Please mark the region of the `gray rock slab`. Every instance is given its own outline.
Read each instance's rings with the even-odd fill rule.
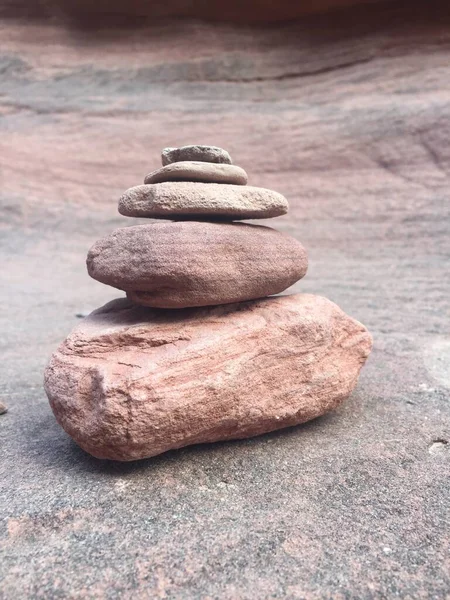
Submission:
[[[165,219],[193,219],[224,220],[262,219],[277,217],[287,213],[289,205],[285,197],[278,192],[268,189],[251,186],[199,183],[201,182],[172,181],[161,183],[135,186],[127,190],[120,198],[118,204],[118,210],[123,216]]]
[[[215,146],[199,145],[188,145],[177,148],[164,148],[161,156],[163,166],[172,163],[183,161],[198,161],[214,163],[219,163],[232,164],[232,160],[229,154],[226,150]]]

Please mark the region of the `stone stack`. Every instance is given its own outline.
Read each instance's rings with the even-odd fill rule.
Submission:
[[[162,219],[166,222],[121,228],[94,244],[87,257],[88,273],[97,280],[126,292],[128,299],[116,300],[91,314],[70,335],[52,357],[45,376],[46,390],[58,422],[84,448],[96,457],[126,460],[148,457],[189,444],[247,437],[304,422],[337,406],[355,387],[359,371],[371,349],[371,338],[367,330],[326,299],[306,294],[272,297],[301,279],[307,272],[307,252],[297,240],[274,229],[235,221],[276,217],[288,212],[287,200],[277,192],[247,185],[247,173],[232,163],[229,153],[213,146],[188,146],[180,148],[166,148],[162,154],[163,167],[147,175],[142,185],[131,188],[119,199],[119,212],[125,216]]]
[[[182,148],[164,150],[162,155],[163,167],[147,175],[144,184],[130,189],[119,199],[119,212],[124,216],[171,220],[166,222],[119,229],[95,244],[90,251],[87,260],[88,272],[94,279],[125,291],[134,304],[160,308],[179,308],[225,304],[265,297],[281,292],[304,276],[307,269],[307,256],[304,248],[297,240],[271,228],[235,222],[244,219],[265,219],[285,214],[289,204],[281,194],[267,189],[247,186],[247,175],[242,168],[232,165],[230,155],[219,147],[189,146]]]

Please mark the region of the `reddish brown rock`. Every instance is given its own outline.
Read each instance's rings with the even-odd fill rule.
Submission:
[[[216,183],[242,185],[246,185],[248,180],[247,172],[239,166],[226,164],[219,164],[195,161],[185,161],[169,164],[148,174],[145,178],[144,183],[147,184],[160,183],[168,181],[185,181],[211,183]]]
[[[300,294],[233,305],[176,311],[162,311],[133,306],[124,299],[113,301],[93,313],[79,324],[54,354],[45,372],[45,388],[57,420],[82,448],[97,457],[127,461],[153,456],[168,450],[191,444],[248,437],[308,421],[336,407],[354,389],[359,372],[371,349],[371,337],[363,325],[349,317],[337,305],[322,297]]]
[[[123,216],[169,219],[200,218],[214,220],[233,220],[271,218],[285,214],[288,210],[288,203],[284,196],[272,190],[250,186],[188,182],[166,182],[156,184],[135,186],[127,190],[119,200],[118,209]]]
[[[232,223],[182,222],[155,223],[117,229],[111,234],[95,243],[88,254],[87,265],[90,276],[105,284],[124,290],[135,303],[160,308],[177,308],[223,304],[264,297],[283,291],[305,275],[307,270],[307,255],[303,245],[290,236],[267,227],[247,224]]]

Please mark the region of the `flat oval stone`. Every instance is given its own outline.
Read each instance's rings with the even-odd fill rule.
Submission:
[[[203,145],[189,145],[177,148],[165,148],[162,152],[162,164],[165,165],[176,162],[185,161],[197,161],[215,163],[219,163],[232,164],[232,159],[227,151],[219,147]]]
[[[359,372],[371,350],[372,341],[367,329],[325,298],[304,293],[223,306],[167,311],[133,306],[125,299],[116,299],[83,319],[53,355],[45,373],[45,389],[57,420],[81,447],[96,457],[125,461],[149,457],[190,444],[245,438],[305,422],[332,410],[344,400],[356,385]]]
[[[241,185],[246,185],[248,180],[247,174],[243,168],[234,165],[202,162],[198,161],[185,161],[169,164],[145,176],[144,184],[151,184],[172,181],[202,182],[209,183],[217,183]]]
[[[126,191],[119,201],[118,210],[122,215],[134,217],[144,217],[166,219],[183,219],[210,218],[234,220],[268,218],[279,216],[288,212],[288,202],[280,193],[271,190],[250,186],[219,184],[211,184],[196,182],[165,182],[163,183],[135,186]]]
[[[270,228],[250,224],[230,223],[192,222],[182,221],[149,224],[117,229],[111,234],[95,243],[88,253],[87,264],[89,275],[100,282],[125,291],[133,302],[140,305],[163,308],[176,308],[224,304],[263,297],[279,293],[303,277],[307,270],[307,254],[302,244],[290,236]]]

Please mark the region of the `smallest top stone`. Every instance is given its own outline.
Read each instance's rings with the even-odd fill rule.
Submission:
[[[221,148],[213,146],[197,145],[190,145],[177,148],[165,148],[162,152],[162,164],[165,166],[172,163],[186,161],[196,161],[213,163],[232,164],[232,160],[231,157],[227,151]]]

